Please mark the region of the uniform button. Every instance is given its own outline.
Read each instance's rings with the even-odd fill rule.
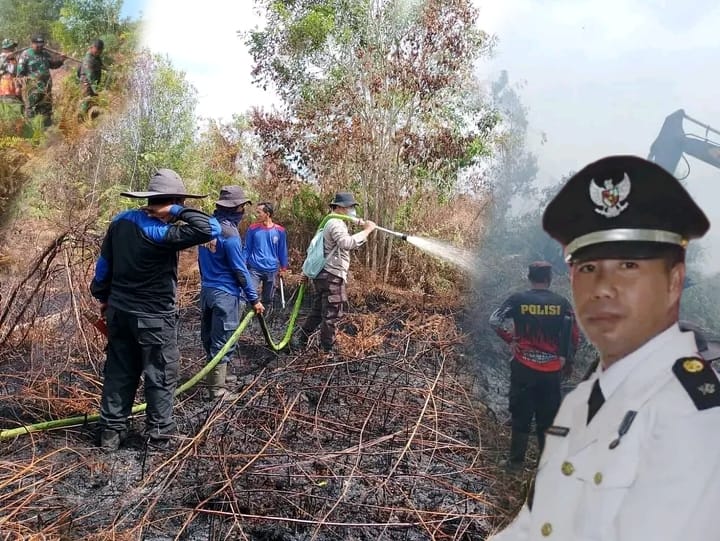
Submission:
[[[541,534],[545,537],[547,537],[551,535],[552,531],[552,525],[549,523],[544,523],[541,528]]]
[[[561,470],[564,475],[569,476],[573,474],[575,470],[574,471],[574,466],[569,462],[566,461],[562,463]]]
[[[601,472],[597,472],[594,476],[594,481],[596,485],[600,485],[602,482],[603,476]]]

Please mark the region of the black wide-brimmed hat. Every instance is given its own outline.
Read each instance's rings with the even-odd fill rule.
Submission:
[[[151,178],[148,187],[148,191],[138,192],[122,192],[120,195],[131,198],[142,199],[156,197],[204,198],[208,196],[187,193],[183,182],[180,176],[174,170],[162,168],[157,171]]]
[[[246,203],[251,203],[251,200],[246,195],[243,189],[238,186],[225,186],[221,188],[219,198],[216,202],[217,206],[228,208],[234,208]]]
[[[707,217],[678,180],[659,165],[636,156],[609,156],[590,164],[571,177],[548,205],[543,216],[543,227],[548,234],[563,245],[567,262],[583,259],[654,258],[669,246],[686,247],[689,240],[702,237],[711,227]]]
[[[346,208],[359,205],[351,192],[338,192],[330,203],[330,206],[337,206],[341,207]]]

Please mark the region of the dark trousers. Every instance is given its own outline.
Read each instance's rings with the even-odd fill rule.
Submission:
[[[344,304],[347,300],[346,286],[345,281],[341,278],[325,272],[321,272],[316,279],[311,280],[312,298],[310,311],[301,328],[305,338],[320,326],[320,346],[327,351],[331,350],[335,342],[336,327],[337,323],[344,313]]]
[[[511,362],[511,373],[509,403],[512,420],[512,434],[509,461],[519,463],[524,462],[533,417],[535,418],[537,438],[540,452],[543,450],[545,441],[545,430],[550,427],[559,408],[561,400],[561,371],[551,372],[543,372],[532,369],[514,359]]]
[[[201,341],[209,362],[222,349],[239,325],[240,321],[240,298],[219,289],[203,287],[200,293],[201,317]],[[233,345],[219,363],[228,363],[237,346]]]
[[[124,432],[142,374],[144,376],[146,411],[146,435],[158,438],[172,434],[175,430],[175,424],[172,418],[174,394],[177,385],[180,354],[177,343],[177,314],[140,316],[108,307],[106,313],[108,332],[108,343],[101,403],[100,427]]]
[[[260,286],[262,283],[262,288],[261,301],[266,309],[270,309],[273,301],[277,271],[264,271],[249,267],[248,270],[253,281],[253,285],[257,293],[260,295]]]

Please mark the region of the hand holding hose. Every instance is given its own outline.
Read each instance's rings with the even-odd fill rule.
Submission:
[[[368,234],[372,232],[376,227],[376,225],[374,221],[360,219],[358,223],[362,228],[363,226],[363,230],[368,232]]]

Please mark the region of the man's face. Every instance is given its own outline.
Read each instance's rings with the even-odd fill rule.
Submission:
[[[44,47],[44,43],[36,42],[32,42],[31,46],[33,50],[38,51],[42,50]]]
[[[574,304],[579,323],[588,338],[597,347],[606,366],[634,351],[650,339],[664,330],[676,319],[676,307],[681,295],[685,271],[685,264],[676,264],[669,272],[663,259],[623,260],[603,259],[574,263],[571,267],[571,281]]]
[[[262,221],[264,221],[268,216],[263,205],[258,205],[256,209],[257,211],[258,219]]]

